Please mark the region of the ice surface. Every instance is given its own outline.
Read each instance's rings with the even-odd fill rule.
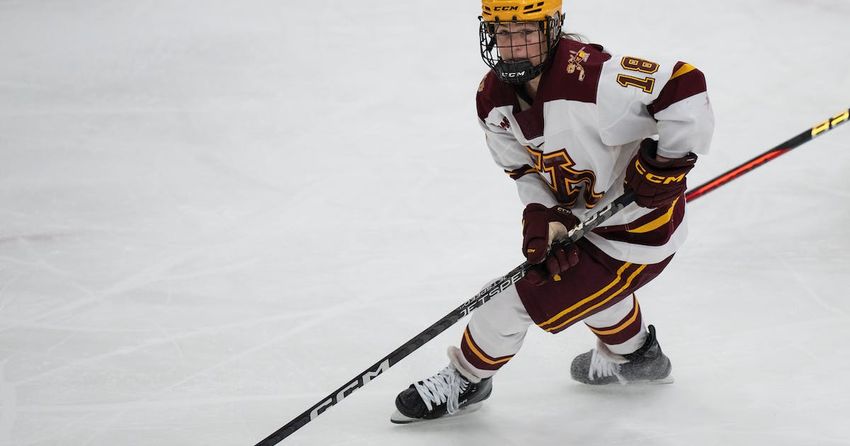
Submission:
[[[0,7],[0,445],[249,445],[259,441],[471,296],[483,283],[519,264],[519,204],[511,181],[492,163],[475,120],[474,92],[485,69],[477,54],[477,2],[207,1],[2,1]],[[850,305],[845,288],[849,274],[850,127],[836,129],[692,204],[690,240],[664,275],[641,292],[642,306],[674,364],[675,384],[669,386],[591,389],[568,380],[569,361],[592,345],[593,336],[580,325],[554,337],[532,328],[524,349],[496,378],[494,396],[482,410],[465,418],[401,427],[388,422],[396,392],[446,365],[445,348],[459,339],[462,322],[283,442],[300,445],[752,445],[850,444],[850,354]],[[676,56],[705,70],[718,121],[712,150],[690,175],[695,185],[850,107],[850,4],[845,0],[785,0],[606,2],[566,1],[567,27],[609,47],[641,56]]]

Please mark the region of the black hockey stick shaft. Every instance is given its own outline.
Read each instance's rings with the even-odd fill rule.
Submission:
[[[688,202],[692,201],[733,180],[809,141],[850,120],[850,108],[830,118],[815,125],[809,129],[734,168],[700,185],[689,190],[685,195]]]
[[[493,297],[506,289],[524,277],[531,266],[528,262],[524,262],[506,274],[500,279],[482,290],[475,296],[464,303],[386,356],[344,385],[260,442],[255,446],[270,446],[275,445],[320,415],[326,410],[343,400],[356,390],[362,387],[426,343],[447,329],[475,309],[483,305]],[[578,240],[591,230],[633,201],[633,194],[625,193],[587,219],[578,226],[569,232],[567,241],[560,243],[566,245]]]

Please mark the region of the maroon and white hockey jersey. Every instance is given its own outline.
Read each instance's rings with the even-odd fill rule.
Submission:
[[[557,204],[566,205],[580,218],[597,206],[604,206],[623,193],[623,182],[627,163],[636,153],[641,139],[658,135],[659,155],[677,159],[689,152],[703,154],[708,151],[714,123],[703,74],[688,63],[610,54],[599,46],[562,38],[552,63],[542,75],[534,101],[530,105],[521,100],[513,86],[500,81],[492,70],[482,81],[477,96],[478,114],[493,158],[516,182],[520,198],[524,204],[535,202],[550,206]],[[668,208],[646,209],[632,204],[586,235],[587,240],[615,259],[642,264],[657,263],[672,255],[684,241],[686,233],[684,196]]]

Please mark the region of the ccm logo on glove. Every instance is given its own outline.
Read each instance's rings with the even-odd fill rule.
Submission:
[[[660,160],[656,158],[657,150],[657,142],[651,139],[644,139],[641,144],[640,148],[627,167],[625,178],[625,188],[634,192],[635,201],[639,206],[649,208],[657,208],[671,205],[673,201],[684,193],[687,188],[686,175],[694,166],[697,159],[697,155],[690,153],[679,159]]]
[[[636,159],[634,166],[638,173],[643,176],[648,181],[658,184],[664,184],[664,185],[672,183],[685,182],[685,174],[683,173],[678,176],[662,176],[651,173],[647,168],[642,165],[640,159]]]

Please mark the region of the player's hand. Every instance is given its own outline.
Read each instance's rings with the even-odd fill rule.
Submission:
[[[625,188],[634,192],[635,196],[635,201],[639,206],[647,208],[656,208],[668,206],[687,190],[686,175],[693,167],[697,159],[697,154],[690,153],[683,158],[659,160],[656,155],[657,149],[657,142],[651,139],[644,139],[640,148],[627,167],[625,179]]]
[[[573,215],[569,209],[562,206],[554,206],[550,208],[538,203],[530,203],[523,212],[523,254],[531,264],[540,264],[539,268],[532,269],[525,277],[533,283],[539,285],[549,278],[560,280],[559,274],[576,265],[579,258],[577,248],[571,243],[566,249],[559,245],[549,251],[554,241],[566,238],[568,232],[579,224],[579,219]]]

